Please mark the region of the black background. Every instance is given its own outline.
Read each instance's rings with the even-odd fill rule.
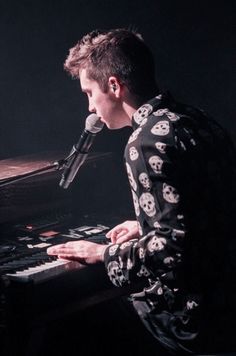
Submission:
[[[87,99],[81,92],[78,81],[74,81],[63,71],[63,64],[70,48],[85,34],[97,28],[133,27],[139,31],[153,51],[157,67],[157,81],[161,89],[168,90],[179,100],[202,108],[228,129],[234,140],[236,137],[235,76],[235,0],[216,1],[198,0],[83,0],[0,0],[0,159],[59,150],[68,151],[79,138],[88,114]],[[110,335],[115,336],[114,309],[107,304],[101,313],[88,318],[89,327],[85,329],[80,319],[76,319],[76,329],[70,324],[57,325],[40,337],[36,344],[32,343],[32,354],[40,355],[39,342],[45,336],[44,345],[52,355],[51,349],[59,355],[63,354],[59,348],[65,346],[66,354],[70,354],[74,346],[73,355],[81,349],[81,341],[86,333],[91,337],[91,347],[98,346],[94,340],[94,330],[104,332],[105,340],[101,346],[103,355]],[[96,138],[92,151],[111,151],[122,154],[130,129],[111,131],[104,129]],[[109,211],[113,212],[113,195],[106,191],[96,176],[101,188],[96,190],[105,198],[108,194]],[[50,208],[55,199],[49,193],[46,201],[41,193],[42,200]],[[114,186],[118,182],[116,189],[118,196],[120,184],[118,172],[114,169]],[[94,199],[93,206],[98,212],[102,211],[101,199]],[[107,314],[111,326],[106,329],[101,326],[101,322]],[[25,189],[22,189],[23,203],[15,208],[27,207]],[[84,192],[85,196],[92,185],[86,180],[87,187]],[[83,195],[80,202],[81,210],[85,210]],[[121,330],[126,331],[121,314]],[[83,328],[85,334],[78,334],[77,328]],[[123,207],[123,213],[127,213],[127,201]],[[66,293],[66,289],[60,288],[60,294]],[[24,320],[25,314],[20,320],[20,327]],[[84,189],[84,184],[78,185],[79,189]],[[28,197],[33,191],[28,187]],[[104,175],[112,176],[104,169]],[[135,328],[135,343],[138,341]],[[143,332],[139,341],[143,342]],[[44,187],[41,180],[40,189]],[[21,308],[17,310],[22,313]],[[105,209],[107,205],[103,203]]]
[[[234,23],[235,1],[202,1],[148,0],[144,1],[112,0],[0,0],[0,118],[1,122],[0,139],[0,159],[50,150],[70,149],[73,143],[77,141],[84,126],[84,121],[88,114],[87,99],[80,91],[79,81],[73,81],[63,70],[63,64],[70,48],[86,33],[97,28],[133,27],[140,32],[153,51],[157,66],[157,80],[161,89],[170,91],[177,99],[202,108],[207,111],[229,130],[234,140],[236,135],[235,112],[235,30]],[[121,151],[130,132],[127,127],[121,130],[112,132],[105,129],[97,137],[92,149],[96,151]]]

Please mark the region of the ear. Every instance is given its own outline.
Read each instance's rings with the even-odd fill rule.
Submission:
[[[109,76],[108,83],[108,88],[109,92],[111,92],[115,97],[119,98],[121,93],[122,86],[118,79],[116,78],[118,77],[112,76],[110,78]]]

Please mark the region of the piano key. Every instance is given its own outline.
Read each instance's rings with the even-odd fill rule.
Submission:
[[[60,259],[56,259],[56,260],[44,263],[38,266],[32,267],[27,268],[23,270],[18,270],[13,273],[6,273],[6,275],[9,279],[21,282],[27,282],[32,281],[37,284],[37,283],[53,278],[57,275],[67,271],[71,269],[73,269],[81,267],[81,266],[82,265],[75,261],[71,261]]]

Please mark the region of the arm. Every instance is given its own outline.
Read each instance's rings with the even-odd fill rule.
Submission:
[[[134,281],[141,277],[156,279],[169,272],[173,271],[181,262],[185,232],[184,218],[182,210],[181,193],[177,190],[179,179],[183,173],[178,165],[178,157],[179,151],[176,143],[175,134],[172,123],[165,114],[161,117],[150,117],[145,127],[144,125],[137,138],[129,142],[126,148],[126,159],[129,177],[132,189],[135,209],[138,221],[142,224],[143,232],[139,240],[126,242],[119,244],[110,245],[105,252],[105,262],[110,279],[117,286]],[[158,135],[160,131],[158,127],[159,124],[168,128],[164,136],[162,132]],[[139,158],[134,161],[134,155],[132,158],[130,152],[135,152],[135,156]],[[142,175],[148,177],[148,181],[142,180]]]

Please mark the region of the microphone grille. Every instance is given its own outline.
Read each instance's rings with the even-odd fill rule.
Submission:
[[[85,129],[90,132],[95,134],[101,131],[104,125],[105,124],[101,122],[99,117],[95,114],[91,114],[86,118],[85,125]]]

